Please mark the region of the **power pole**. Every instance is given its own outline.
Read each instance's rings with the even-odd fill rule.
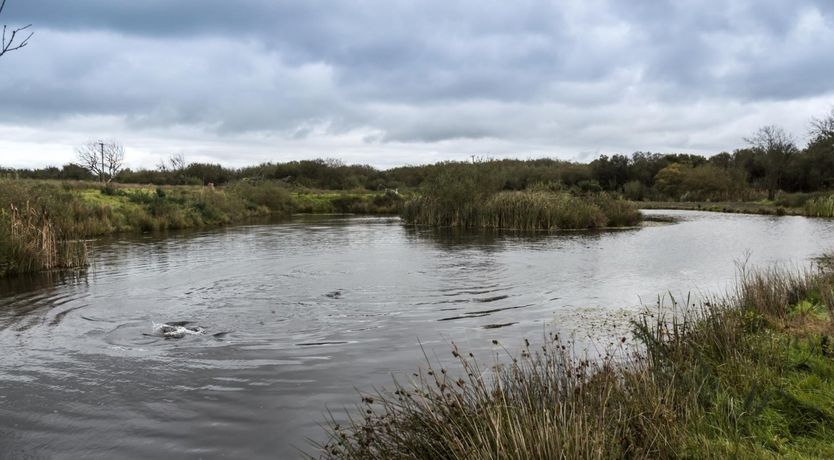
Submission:
[[[103,184],[104,182],[104,142],[100,141],[97,143],[100,145],[101,149],[101,155],[100,174],[100,180]]]

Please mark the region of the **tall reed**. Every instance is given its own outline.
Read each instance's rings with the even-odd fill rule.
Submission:
[[[9,209],[0,212],[0,275],[7,275],[62,268],[75,268],[87,266],[87,252],[85,243],[66,234],[56,225],[46,209],[33,206],[27,201],[21,208],[11,203]]]
[[[636,225],[642,217],[633,204],[602,194],[587,196],[578,196],[565,192],[530,191],[516,192],[505,191],[486,196],[478,200],[459,199],[453,202],[435,194],[426,194],[408,201],[403,208],[402,217],[407,224],[447,227],[528,230],[582,229]]]
[[[580,359],[558,335],[551,335],[538,347],[526,341],[519,353],[491,368],[482,368],[474,357],[453,346],[451,353],[458,363],[449,369],[430,362],[406,384],[395,381],[392,389],[362,395],[362,405],[345,421],[330,417],[327,442],[318,446],[320,458],[347,459],[470,459],[757,458],[781,455],[824,458],[834,451],[834,363],[831,343],[834,284],[829,273],[792,273],[776,270],[742,272],[737,291],[724,298],[707,301],[698,308],[676,306],[677,313],[664,308],[633,321],[635,347],[614,349],[598,360]],[[798,312],[803,302],[813,302],[829,314],[808,315]]]
[[[813,198],[807,201],[804,206],[804,211],[806,216],[815,217],[834,217],[834,195],[829,195],[831,196]]]
[[[285,187],[273,182],[245,183],[235,184],[223,189],[204,187],[173,187],[150,189],[122,186],[99,189],[97,185],[48,181],[0,179],[0,276],[59,268],[73,268],[86,265],[86,246],[82,241],[87,238],[120,232],[142,232],[222,225],[252,217],[276,213],[289,213],[292,207],[291,198]]]

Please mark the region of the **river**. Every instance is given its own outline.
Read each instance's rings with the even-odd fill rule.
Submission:
[[[424,362],[423,352],[446,359],[453,339],[463,350],[490,351],[494,339],[511,350],[549,330],[578,337],[618,335],[641,306],[655,304],[659,295],[716,294],[732,287],[738,263],[804,267],[834,244],[834,220],[718,214],[687,211],[644,211],[648,214],[674,216],[679,222],[618,231],[533,234],[458,232],[406,228],[397,218],[299,216],[286,222],[95,242],[91,268],[83,273],[0,281],[0,458],[299,458],[299,449],[309,451],[308,438],[321,440],[321,424],[328,409],[337,414],[359,401],[356,391],[390,383],[392,374],[407,375]],[[207,333],[172,340],[151,335],[154,322],[190,321]]]

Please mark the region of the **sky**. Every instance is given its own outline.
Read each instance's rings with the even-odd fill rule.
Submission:
[[[557,158],[587,162],[599,155],[638,152],[715,154],[744,146],[744,140],[763,125],[780,125],[805,145],[811,118],[826,116],[834,102],[834,2],[805,0],[568,0],[564,1],[502,0],[296,0],[8,0],[0,22],[13,27],[31,23],[35,33],[27,47],[0,57],[0,166],[29,167],[64,164],[75,160],[74,148],[90,140],[115,139],[126,147],[128,167],[151,167],[175,153],[188,160],[235,166],[316,158],[332,158],[384,168],[472,158]]]

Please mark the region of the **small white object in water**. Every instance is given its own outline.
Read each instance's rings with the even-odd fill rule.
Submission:
[[[152,331],[153,335],[161,336],[167,338],[182,338],[188,335],[195,335],[202,334],[205,332],[203,328],[197,327],[187,327],[177,324],[173,325],[165,323],[158,323],[152,322],[153,326]]]

